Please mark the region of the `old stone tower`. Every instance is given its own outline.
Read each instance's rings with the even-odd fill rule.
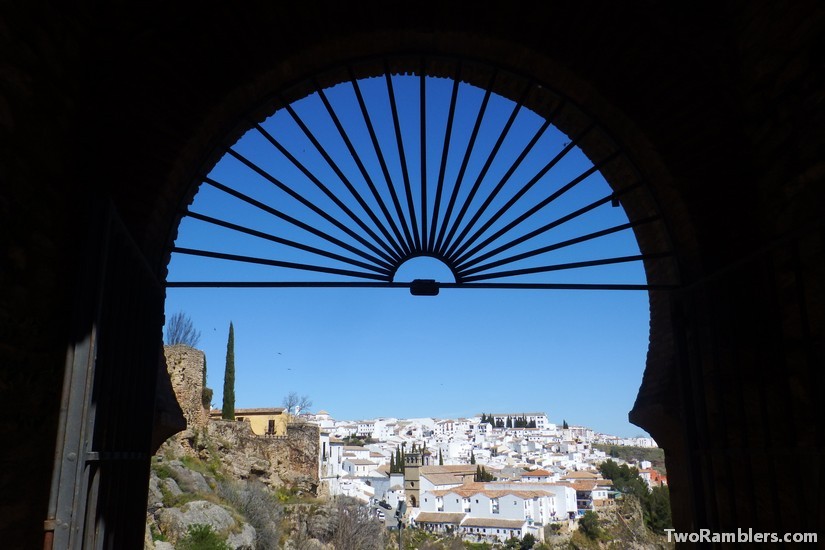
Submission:
[[[188,429],[202,429],[206,427],[209,417],[209,404],[203,402],[204,372],[206,359],[204,352],[185,345],[164,346],[167,368],[174,393],[181,408]]]
[[[420,469],[422,465],[422,454],[418,452],[412,452],[405,455],[404,486],[407,504],[411,507],[418,507],[420,502]]]

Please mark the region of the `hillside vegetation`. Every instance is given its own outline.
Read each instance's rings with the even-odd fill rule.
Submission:
[[[221,451],[212,446],[214,454],[206,460],[174,452],[175,447],[169,446],[152,460],[144,550],[276,550],[347,549],[384,550],[384,525],[367,515],[366,510],[353,500],[344,497],[322,500],[287,487],[274,489],[253,477],[240,479],[222,465]]]
[[[652,448],[629,446],[623,446],[599,444],[594,444],[592,448],[605,452],[609,457],[631,462],[637,463],[645,460],[651,462],[651,467],[661,473],[666,475],[664,450],[656,447]]]

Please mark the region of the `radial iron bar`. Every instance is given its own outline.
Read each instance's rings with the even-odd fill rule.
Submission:
[[[673,290],[677,285],[598,283],[558,283],[536,280],[538,274],[654,260],[669,253],[637,254],[631,250],[614,252],[616,257],[570,261],[559,252],[553,264],[541,256],[659,220],[658,215],[623,223],[614,216],[607,223],[568,233],[552,241],[550,231],[609,203],[618,207],[620,196],[645,187],[643,181],[603,195],[593,195],[592,176],[625,155],[617,149],[603,151],[599,160],[571,171],[564,161],[599,127],[585,115],[567,139],[552,124],[581,114],[572,103],[526,78],[517,84],[513,102],[494,93],[505,80],[501,72],[460,61],[445,63],[421,57],[400,65],[383,58],[374,65],[384,72],[370,82],[356,77],[357,65],[344,68],[348,79],[335,91],[310,81],[312,111],[280,98],[283,116],[250,123],[250,128],[266,141],[264,149],[279,159],[263,158],[255,147],[224,146],[224,152],[252,172],[237,176],[259,184],[255,174],[273,186],[278,199],[254,195],[249,184],[222,183],[205,176],[202,182],[270,216],[280,229],[255,229],[247,219],[237,220],[209,210],[185,213],[193,220],[243,237],[239,246],[266,241],[285,247],[282,259],[268,258],[269,252],[207,249],[213,246],[175,246],[173,253],[218,261],[267,266],[273,269],[325,274],[345,280],[300,281],[169,281],[167,288],[235,287],[240,288],[408,288],[413,295],[437,295],[440,289]],[[394,282],[398,269],[410,259],[422,256],[435,257],[449,267],[456,281],[440,283],[431,279]],[[545,108],[537,122],[530,110],[538,93]],[[497,115],[504,125],[486,132]],[[548,216],[551,204],[567,209]],[[434,79],[447,77],[449,86],[440,86]],[[351,124],[363,124],[360,134],[352,131]],[[512,135],[530,139],[510,144]],[[471,91],[470,79],[484,84]],[[327,117],[327,125],[318,125],[319,117]],[[301,252],[316,257],[304,262]],[[339,102],[349,100],[346,111]]]

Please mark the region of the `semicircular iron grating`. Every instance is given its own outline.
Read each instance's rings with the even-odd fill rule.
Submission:
[[[474,65],[421,59],[418,71],[393,70],[386,61],[379,76],[356,76],[359,67],[345,68],[347,77],[326,88],[314,81],[293,102],[280,98],[276,112],[261,122],[249,122],[247,131],[237,142],[225,146],[221,160],[205,175],[191,207],[183,214],[169,273],[197,274],[198,280],[167,282],[168,287],[411,286],[411,282],[395,280],[400,267],[415,257],[434,257],[448,267],[454,280],[412,285],[418,293],[437,293],[438,288],[569,288],[636,289],[670,288],[646,284],[643,264],[669,254],[640,254],[632,228],[661,221],[654,216],[629,222],[620,202],[628,194],[646,192],[639,180],[613,191],[602,176],[602,171],[635,171],[620,150],[603,146],[611,141],[573,105],[535,82]],[[580,148],[590,140],[595,144],[600,158],[588,159]],[[558,121],[580,129],[568,136],[555,127]],[[463,76],[470,73],[486,86],[471,85]]]

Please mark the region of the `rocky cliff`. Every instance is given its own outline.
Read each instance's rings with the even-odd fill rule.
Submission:
[[[256,479],[276,490],[285,487],[294,492],[315,494],[318,486],[319,429],[316,425],[293,421],[288,425],[286,436],[265,437],[254,434],[246,422],[210,421],[202,399],[205,358],[203,352],[183,345],[165,347],[167,366],[175,393],[187,421],[187,429],[166,441],[157,455],[176,457],[186,456],[200,459],[208,464],[215,459],[222,464],[228,474],[237,479]]]
[[[208,526],[209,531],[235,550],[276,548],[278,518],[269,517],[279,494],[315,496],[318,486],[319,427],[302,422],[289,423],[286,436],[266,437],[255,435],[246,422],[210,421],[202,400],[204,353],[187,346],[170,346],[165,349],[168,370],[176,396],[187,421],[187,428],[166,441],[154,457],[147,510],[147,549],[166,550],[187,537],[192,526]]]

